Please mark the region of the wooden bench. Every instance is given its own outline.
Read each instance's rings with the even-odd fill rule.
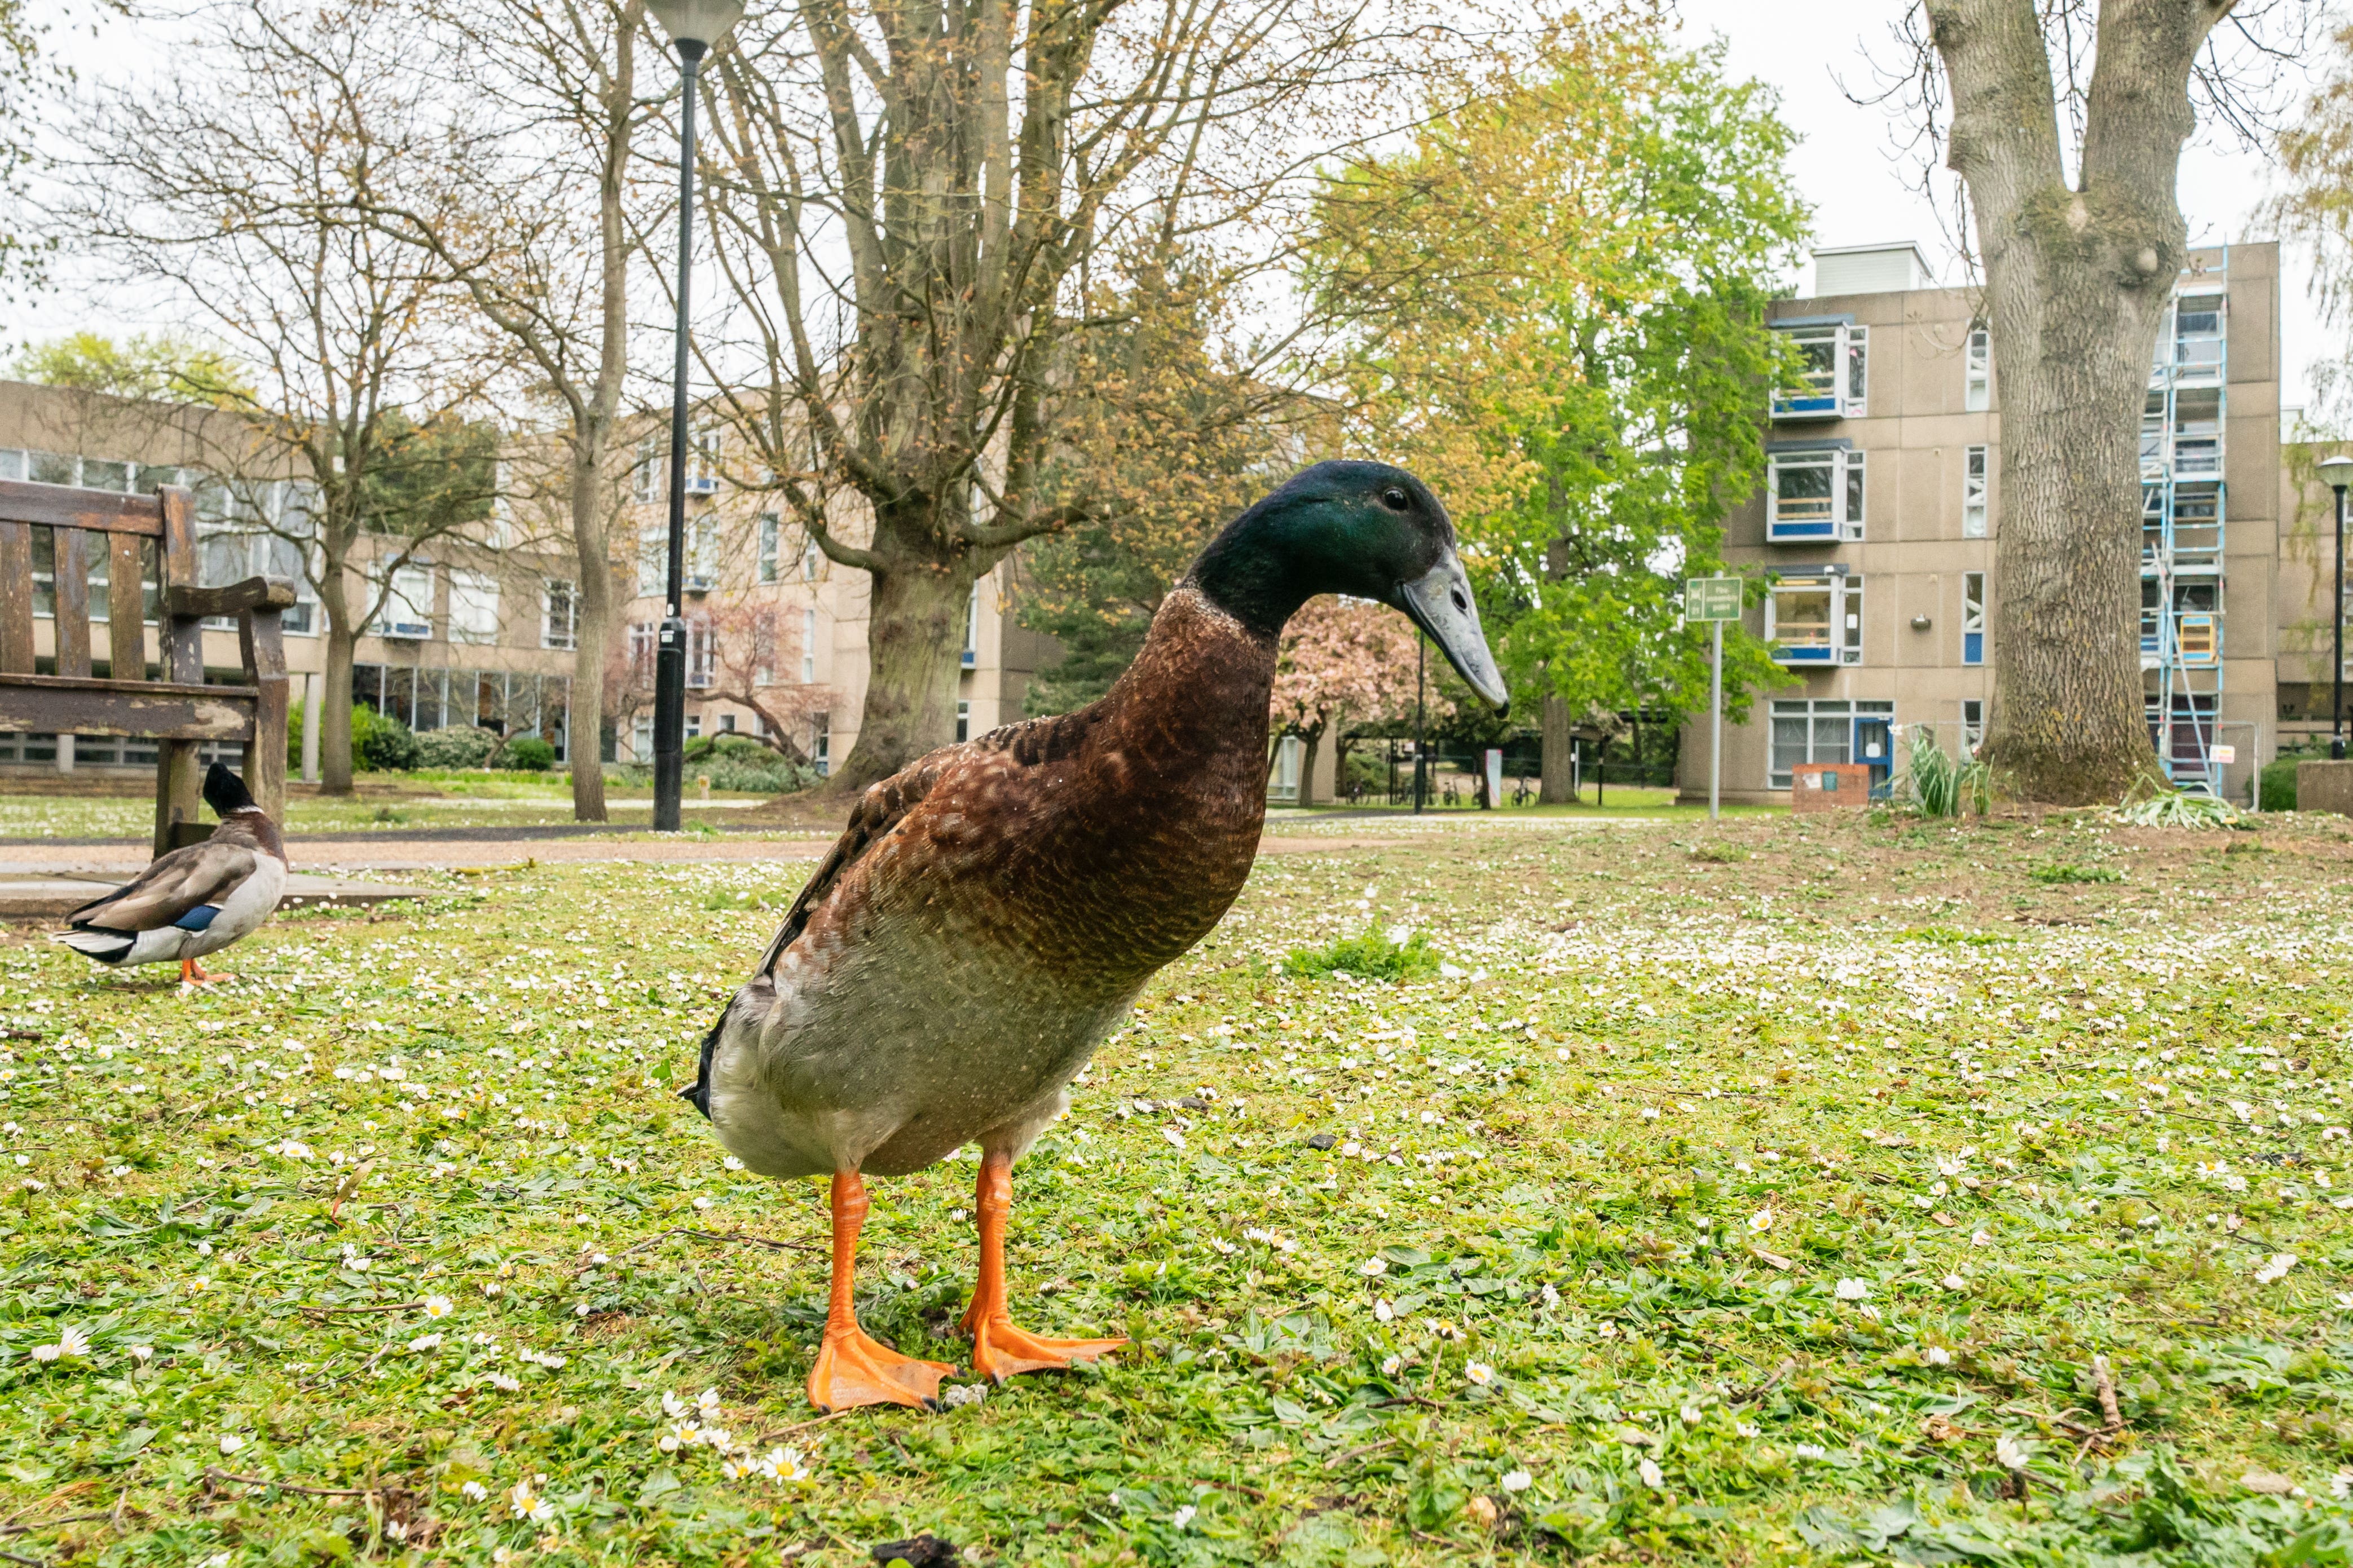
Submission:
[[[144,496],[0,479],[0,731],[109,735],[158,742],[154,849],[158,855],[210,836],[200,817],[199,746],[207,742],[242,742],[244,781],[258,804],[274,818],[283,820],[289,692],[280,617],[296,600],[291,584],[259,576],[218,589],[201,586],[192,491],[173,486]],[[37,672],[33,531],[51,530],[54,564],[53,673]],[[237,617],[244,683],[206,684],[202,635],[206,618]],[[107,563],[108,677],[92,676],[91,570],[101,556]],[[152,561],[162,595],[158,679],[150,679],[142,588]]]

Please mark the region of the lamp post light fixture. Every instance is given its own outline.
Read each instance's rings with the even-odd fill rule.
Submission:
[[[2332,700],[2331,759],[2343,761],[2347,754],[2344,732],[2344,624],[2346,500],[2348,484],[2353,484],[2353,458],[2340,454],[2317,462],[2316,472],[2333,489],[2335,500],[2335,600],[2332,616]]]
[[[654,831],[681,829],[687,630],[682,613],[686,455],[689,444],[689,327],[694,196],[695,96],[700,65],[712,45],[743,15],[743,0],[648,0],[648,10],[669,35],[682,64],[673,396],[670,448],[665,617],[660,625],[657,652],[654,734]]]

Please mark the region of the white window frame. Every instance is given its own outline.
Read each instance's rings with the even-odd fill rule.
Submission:
[[[449,572],[448,640],[454,643],[496,644],[500,627],[500,587],[496,579],[482,573],[453,568]]]
[[[579,601],[576,583],[571,580],[552,577],[543,579],[542,647],[550,649],[572,650],[577,647]]]
[[[1974,322],[1968,330],[1965,348],[1965,412],[1989,411],[1991,405],[1990,344],[1989,326]]]
[[[1862,662],[1862,635],[1864,625],[1864,578],[1836,565],[1780,573],[1769,585],[1766,599],[1765,636],[1777,663],[1798,668],[1832,668],[1858,666]],[[1780,641],[1784,619],[1781,605],[1785,595],[1828,594],[1828,618],[1820,637],[1787,646]],[[1809,629],[1816,623],[1795,623]]]
[[[632,760],[640,763],[650,762],[653,752],[653,717],[649,714],[640,714],[633,717],[630,742]]]
[[[980,605],[980,584],[976,579],[972,587],[967,606],[967,617],[961,657],[961,668],[968,669],[976,668],[979,611]]]
[[[433,632],[435,590],[432,565],[411,563],[394,571],[374,628],[380,637],[395,640],[431,640]]]
[[[1865,538],[1866,454],[1859,450],[1824,447],[1768,453],[1766,480],[1767,539],[1769,543],[1797,543],[1856,542]],[[1809,509],[1786,516],[1779,489],[1783,471],[1807,468],[1827,469],[1831,490],[1818,516]]]
[[[1961,661],[1964,666],[1976,667],[1985,664],[1987,622],[1986,608],[1987,574],[1981,571],[1962,573],[1962,606],[1960,619],[1961,645]],[[1977,638],[1973,647],[1971,637]]]
[[[662,445],[659,436],[649,435],[638,441],[631,471],[630,494],[633,502],[650,504],[660,500]]]
[[[764,584],[776,584],[780,578],[781,519],[776,513],[760,513],[757,518],[757,542],[756,568],[757,581]]]
[[[683,592],[692,594],[706,594],[717,588],[719,576],[718,518],[707,512],[688,519],[686,524]]]
[[[1795,768],[1811,765],[1862,763],[1868,765],[1882,765],[1854,755],[1856,722],[1860,720],[1884,720],[1890,722],[1891,737],[1894,703],[1888,700],[1831,699],[1773,700],[1767,717],[1767,752],[1768,789],[1791,789]],[[1805,734],[1804,756],[1785,758],[1777,726],[1792,722],[1802,723]],[[1836,743],[1824,745],[1823,721],[1835,721]],[[1790,765],[1786,769],[1778,765],[1786,759]]]
[[[1831,419],[1864,416],[1867,409],[1867,357],[1868,328],[1849,322],[1813,322],[1775,325],[1806,350],[1820,345],[1827,347],[1827,363],[1803,374],[1799,385],[1777,391],[1771,406],[1777,420]]]
[[[716,641],[710,620],[702,616],[686,618],[687,639],[685,684],[689,689],[708,689],[714,685]]]
[[[811,744],[809,753],[815,771],[821,776],[828,776],[830,766],[830,734],[828,712],[820,712],[813,715],[811,721]]]
[[[1974,757],[1983,742],[1985,727],[1983,699],[1965,699],[1960,700],[1960,746],[1963,756]]]
[[[826,562],[822,548],[815,539],[807,540],[802,556],[801,569],[803,582],[814,582],[819,579],[823,572]]]
[[[720,434],[719,430],[707,428],[691,436],[683,491],[689,495],[714,495],[720,488]]]
[[[814,607],[805,607],[802,613],[801,667],[800,678],[802,685],[812,684],[817,680],[817,651],[818,614]]]
[[[959,700],[956,705],[956,728],[955,738],[958,742],[964,742],[970,738],[971,702],[967,700]]]
[[[1298,799],[1303,743],[1297,735],[1286,734],[1276,739],[1268,778],[1267,796],[1270,801],[1294,801]]]
[[[1989,447],[1980,444],[1965,447],[1962,505],[1962,538],[1981,539],[1989,536],[1990,462]]]

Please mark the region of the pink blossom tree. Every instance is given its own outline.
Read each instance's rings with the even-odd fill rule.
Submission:
[[[1282,732],[1300,736],[1304,745],[1299,805],[1311,805],[1314,766],[1324,737],[1345,723],[1370,723],[1410,717],[1416,698],[1416,632],[1403,615],[1370,601],[1319,596],[1293,617],[1282,638],[1272,698],[1272,721]],[[1429,710],[1434,718],[1451,714],[1453,706],[1431,683]]]

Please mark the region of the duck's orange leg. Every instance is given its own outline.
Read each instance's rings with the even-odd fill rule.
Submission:
[[[209,973],[203,970],[198,960],[184,959],[181,964],[181,983],[187,985],[199,986],[233,981],[234,976],[224,973]]]
[[[1011,1375],[1036,1371],[1066,1369],[1076,1361],[1091,1360],[1125,1345],[1124,1338],[1064,1340],[1036,1337],[1014,1327],[1009,1321],[1005,1277],[1004,1237],[1011,1204],[1010,1155],[993,1152],[985,1153],[976,1182],[976,1209],[980,1255],[977,1286],[960,1326],[974,1337],[973,1365],[976,1373],[999,1382]]]
[[[902,1356],[865,1334],[856,1321],[853,1294],[854,1268],[859,1237],[869,1205],[859,1173],[836,1172],[831,1184],[832,1260],[828,1325],[807,1386],[810,1399],[819,1409],[830,1412],[868,1405],[890,1403],[915,1406],[934,1405],[941,1379],[954,1369],[945,1364]]]

